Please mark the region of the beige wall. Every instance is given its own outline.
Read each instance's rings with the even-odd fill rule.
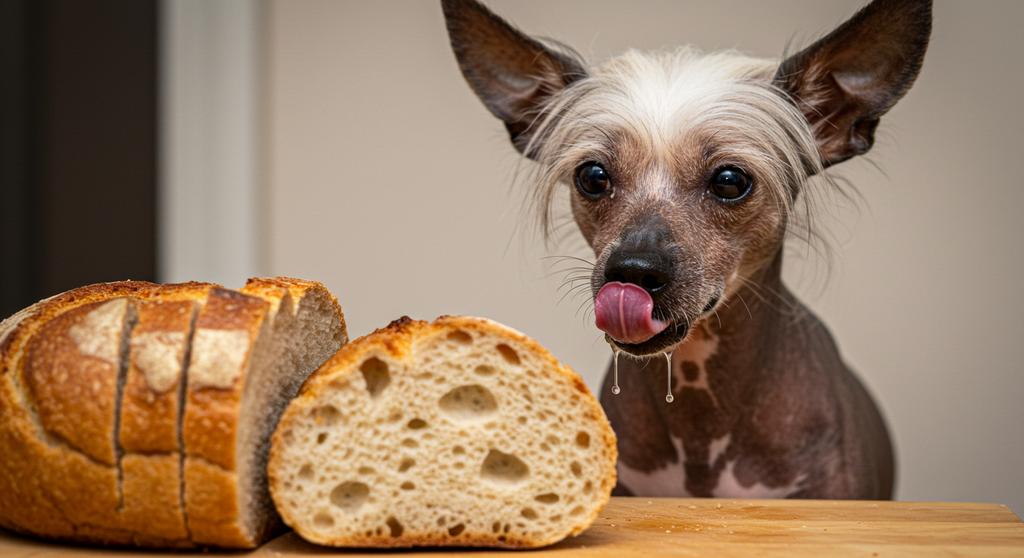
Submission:
[[[548,251],[530,231],[521,209],[523,186],[511,187],[518,159],[498,123],[485,111],[461,79],[448,46],[439,6],[434,1],[286,1],[269,3],[267,175],[269,179],[268,271],[322,279],[339,295],[354,333],[362,334],[403,314],[426,319],[445,312],[489,316],[532,334],[597,387],[609,354],[596,329],[577,309],[578,299],[558,303],[560,276],[545,255],[588,255],[577,235]],[[834,235],[835,264],[830,274],[817,257],[789,258],[787,274],[794,286],[829,323],[845,355],[880,399],[895,433],[900,461],[899,494],[902,499],[998,500],[1024,512],[1024,373],[1022,266],[1020,139],[1024,126],[1020,104],[1023,2],[942,2],[938,2],[932,47],[917,85],[883,122],[879,141],[870,157],[883,171],[860,159],[839,167],[864,198],[858,211],[839,198],[825,203],[818,225]],[[527,1],[491,0],[492,7],[532,32],[564,39],[595,61],[629,47],[655,48],[689,42],[705,49],[733,47],[761,56],[776,56],[790,39],[808,40],[856,10],[859,1]]]

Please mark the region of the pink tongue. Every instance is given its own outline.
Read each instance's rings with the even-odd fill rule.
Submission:
[[[604,285],[597,294],[595,302],[596,326],[618,342],[634,344],[646,341],[667,328],[668,323],[652,319],[653,301],[649,294],[642,288],[632,283],[610,282]]]

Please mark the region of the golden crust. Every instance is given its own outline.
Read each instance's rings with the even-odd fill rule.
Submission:
[[[292,311],[297,312],[299,303],[305,299],[307,293],[314,291],[325,296],[332,308],[334,314],[339,317],[341,332],[341,341],[343,345],[347,343],[348,337],[347,328],[342,310],[336,297],[320,282],[306,280],[287,277],[275,277],[271,278],[250,278],[240,292],[250,295],[262,297],[275,307],[280,301],[285,299],[284,291],[287,291],[293,305]]]
[[[153,300],[136,303],[137,321],[131,335],[128,368],[122,396],[120,442],[124,452],[143,453],[169,453],[178,451],[179,387],[197,302],[193,300]]]
[[[185,460],[185,498],[187,509],[187,514],[192,540],[203,544],[233,548],[252,548],[262,541],[253,538],[241,528],[240,521],[241,511],[238,506],[237,478],[234,471],[227,470],[200,458],[190,457]]]
[[[165,391],[151,389],[129,358],[126,363],[124,400],[117,402],[116,381],[121,360],[109,367],[101,357],[80,354],[83,342],[89,352],[105,355],[107,344],[73,339],[69,331],[97,308],[114,299],[125,298],[127,319],[133,322],[135,308],[139,309],[139,322],[123,329],[122,341],[149,332],[191,332],[191,307],[204,310],[208,297],[215,303],[195,325],[213,329],[241,328],[250,333],[263,325],[269,303],[261,297],[249,296],[208,283],[155,284],[136,280],[84,286],[41,301],[0,324],[0,526],[16,531],[70,541],[172,548],[208,544],[230,547],[251,547],[260,541],[242,533],[234,468],[238,402],[242,381],[227,390],[201,389],[188,393],[194,411],[186,450],[196,456],[184,464],[177,437],[168,426],[178,421],[177,386]],[[276,285],[291,293],[322,285],[285,278],[249,281],[258,285]],[[193,475],[185,495],[192,498],[191,537],[181,507],[181,478]],[[119,461],[112,418],[120,402],[127,410],[118,439],[126,452]],[[92,389],[98,380],[99,397],[82,397],[82,389]],[[55,374],[67,373],[68,386],[57,386]]]
[[[123,297],[111,300],[89,303],[58,316],[46,323],[28,344],[23,373],[29,393],[42,427],[49,433],[98,462],[110,466],[116,466],[117,452],[112,435],[117,418],[116,405],[121,345],[124,329],[129,326],[130,300]]]
[[[198,457],[232,471],[236,465],[235,446],[239,410],[244,382],[244,373],[248,368],[253,346],[266,324],[268,304],[262,299],[221,288],[216,288],[210,291],[205,305],[196,318],[194,339],[210,331],[244,332],[249,340],[237,374],[229,386],[224,388],[201,384],[194,375],[190,376],[188,383],[184,419],[182,428],[187,458]],[[197,360],[205,357],[194,350],[189,368],[193,375],[197,368]],[[190,481],[186,474],[186,485]]]
[[[602,475],[601,489],[593,491],[601,501],[589,516],[581,518],[566,536],[575,536],[588,527],[607,504],[616,481],[617,445],[615,435],[600,405],[577,373],[553,357],[548,350],[531,338],[513,329],[488,319],[459,316],[441,316],[431,323],[404,316],[344,346],[307,379],[296,398],[285,411],[272,438],[268,472],[271,494],[281,490],[283,481],[276,465],[280,459],[281,447],[286,444],[285,433],[304,419],[303,409],[318,400],[331,383],[351,374],[359,374],[358,364],[370,353],[384,353],[398,360],[406,359],[416,340],[460,329],[505,337],[519,344],[542,359],[554,373],[566,379],[572,387],[582,394],[587,407],[585,418],[600,426],[600,443],[611,456]],[[553,544],[563,537],[541,540],[504,536],[502,541],[492,532],[464,532],[455,537],[443,532],[411,533],[407,531],[401,536],[401,546],[478,546],[516,548],[534,548]],[[386,534],[379,536],[361,536],[325,540],[312,533],[304,532],[296,518],[288,515],[288,510],[279,507],[283,520],[301,536],[315,543],[336,546],[396,547],[396,539]]]
[[[242,532],[235,471],[237,460],[236,445],[242,396],[253,349],[259,336],[267,334],[269,325],[269,304],[261,298],[219,288],[210,291],[206,304],[196,318],[194,340],[208,332],[243,332],[246,340],[236,376],[228,386],[202,385],[195,375],[189,377],[184,420],[182,429],[186,455],[184,471],[186,514],[192,539],[202,544],[233,547],[251,547],[259,542]],[[193,350],[190,372],[197,372],[197,359],[204,357]]]
[[[120,443],[124,453],[121,464],[123,500],[122,507],[123,528],[133,532],[142,533],[156,541],[189,541],[184,513],[181,490],[182,479],[179,440],[180,398],[186,354],[190,339],[193,319],[199,305],[205,298],[206,290],[188,290],[174,287],[155,299],[136,302],[137,322],[131,333],[126,377],[122,396],[121,409]]]
[[[116,493],[116,471],[93,461],[77,451],[54,442],[43,430],[29,402],[25,379],[23,375],[25,346],[39,329],[53,318],[87,304],[123,296],[139,295],[156,286],[150,282],[122,282],[94,285],[60,294],[33,305],[0,324],[0,457],[0,525],[19,531],[61,538],[75,538],[90,518],[81,514],[110,502]],[[77,501],[69,504],[66,499],[79,484],[84,484],[83,505],[79,506]],[[109,513],[104,509],[100,509],[101,518]]]
[[[160,540],[188,541],[189,537],[181,502],[181,459],[177,452],[153,455],[129,454],[122,458],[123,492],[123,506],[121,510],[122,528]]]

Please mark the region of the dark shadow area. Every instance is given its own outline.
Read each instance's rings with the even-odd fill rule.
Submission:
[[[87,283],[122,279],[154,280],[156,273],[156,241],[158,86],[158,9],[156,0],[0,0],[0,243],[0,317],[4,317],[40,299]]]

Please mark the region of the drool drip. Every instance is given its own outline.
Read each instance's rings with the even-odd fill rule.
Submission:
[[[672,391],[672,352],[665,352],[664,355],[666,359],[667,369],[666,367],[667,375],[667,392],[665,397],[666,403],[671,403],[675,400]]]
[[[620,352],[617,348],[613,348],[613,385],[611,390],[614,395],[618,395],[621,391],[618,380],[618,363]]]

